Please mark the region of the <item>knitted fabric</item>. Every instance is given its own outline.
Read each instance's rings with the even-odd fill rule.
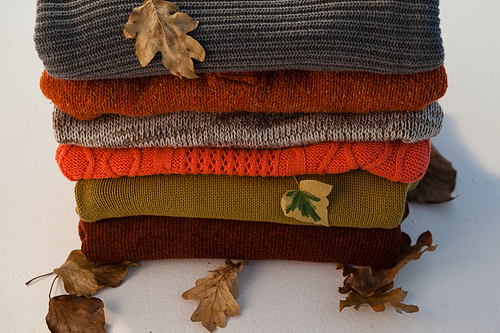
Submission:
[[[435,69],[443,63],[444,55],[439,24],[439,0],[389,0],[384,1],[362,0],[300,0],[247,1],[241,0],[222,1],[210,0],[175,0],[180,10],[199,22],[198,28],[188,34],[199,42],[206,50],[206,57],[203,63],[195,61],[194,65],[197,72],[240,72],[291,69],[341,71],[367,71],[383,73],[412,73]],[[103,78],[120,78],[168,74],[158,55],[143,69],[135,55],[134,39],[126,39],[122,31],[133,9],[142,5],[142,1],[108,0],[38,0],[34,41],[37,52],[51,76],[67,79],[89,80]]]
[[[340,113],[302,113],[284,114],[240,112],[231,113],[181,112],[145,117],[129,117],[114,115],[104,115],[89,121],[79,120],[54,107],[53,118],[53,127],[57,142],[95,148],[125,148],[172,147],[224,147],[257,149],[270,148],[282,148],[307,145],[327,141],[347,141],[352,142],[367,141],[394,141],[399,140],[408,143],[426,140],[437,135],[441,131],[443,115],[440,105],[434,102],[421,112],[377,112],[366,114]]]
[[[328,142],[301,147],[259,150],[205,147],[201,148],[123,148],[119,149],[89,148],[79,146],[59,145],[56,154],[56,159],[61,171],[69,180],[111,178],[126,176],[131,177],[164,174],[218,174],[248,176],[290,176],[310,174],[331,174],[342,173],[359,168],[395,182],[408,183],[418,181],[425,174],[430,158],[430,140],[409,144],[398,141],[390,142],[362,142],[358,143],[342,142]]]
[[[108,218],[145,215],[224,219],[292,224],[312,225],[312,223],[302,222],[284,215],[280,206],[281,197],[288,191],[297,188],[296,180],[292,177],[253,177],[218,175],[158,175],[154,176],[129,177],[83,180],[78,181],[75,186],[76,210],[82,220],[92,222]],[[399,223],[403,216],[407,192],[415,187],[416,183],[407,184],[392,182],[364,171],[355,170],[347,173],[332,175],[308,175],[297,180],[312,179],[334,186],[328,197],[328,218],[330,226],[337,226],[367,228],[395,228]]]
[[[258,222],[149,216],[138,216],[103,220],[93,223],[80,221],[79,234],[82,241],[81,250],[89,261],[100,263],[114,263],[128,260],[135,261],[141,260],[213,258],[259,260],[293,260],[319,262],[337,262],[376,267],[392,267],[395,263],[401,244],[401,232],[399,226],[392,229],[368,229],[335,227],[325,228]]]
[[[44,72],[40,84],[43,94],[63,111],[81,120],[88,120],[107,113],[129,116],[147,116],[179,111],[222,112],[247,111],[273,113],[320,112],[345,113],[363,113],[379,111],[417,111],[425,109],[429,104],[443,96],[447,88],[447,77],[443,66],[431,71],[406,75],[386,75],[357,72],[278,71],[274,72],[234,74],[205,74],[194,80],[182,79],[169,75],[132,79],[110,80],[76,81],[54,79]]]

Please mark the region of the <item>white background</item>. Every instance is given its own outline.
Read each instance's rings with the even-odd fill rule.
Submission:
[[[228,326],[221,332],[500,332],[500,294],[498,285],[500,281],[500,215],[500,151],[499,147],[500,119],[500,41],[500,2],[493,0],[443,0],[441,4],[442,33],[446,55],[445,64],[449,77],[449,89],[441,104],[446,114],[443,131],[433,142],[458,171],[458,181],[453,202],[439,205],[411,205],[411,214],[402,227],[414,240],[424,231],[430,230],[439,246],[434,253],[425,253],[419,261],[409,263],[395,279],[395,284],[409,292],[406,302],[420,306],[420,313],[399,315],[392,309],[377,314],[368,308],[338,312],[338,303],[343,297],[337,291],[343,280],[332,264],[267,261],[253,261],[239,274],[241,315],[228,319]],[[48,308],[48,293],[52,278],[46,278],[25,287],[26,281],[61,265],[72,250],[80,247],[77,231],[78,218],[74,211],[73,184],[63,177],[54,160],[56,145],[52,132],[50,103],[40,92],[38,84],[43,67],[36,54],[32,37],[35,18],[35,0],[2,1],[0,17],[0,116],[0,172],[0,332],[48,332],[44,319]],[[132,267],[120,288],[102,290],[95,295],[105,301],[106,331],[113,333],[207,332],[199,323],[191,323],[189,318],[197,305],[197,301],[185,301],[179,296],[210,270],[222,264],[224,260],[167,260],[142,263],[142,267]],[[59,281],[55,293],[65,293]]]

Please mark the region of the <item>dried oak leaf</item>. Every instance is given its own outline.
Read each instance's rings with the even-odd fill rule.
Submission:
[[[419,310],[418,306],[412,305],[408,305],[401,302],[406,298],[407,293],[400,288],[389,291],[393,286],[393,281],[385,286],[377,290],[374,294],[369,297],[363,297],[360,293],[355,290],[352,290],[345,300],[340,301],[339,308],[339,313],[346,307],[353,307],[358,311],[361,305],[370,305],[374,311],[379,312],[384,311],[388,305],[394,307],[398,313],[406,312],[409,313],[418,312]]]
[[[360,268],[349,265],[343,265],[343,275],[347,276],[344,282],[344,286],[339,288],[339,292],[343,294],[347,293],[353,290],[357,291],[361,297],[369,297],[375,294],[377,290],[391,283],[398,272],[403,267],[411,260],[418,260],[425,251],[433,252],[438,245],[432,245],[432,234],[428,231],[420,235],[415,245],[411,247],[411,239],[407,234],[403,233],[403,237],[402,246],[398,258],[398,262],[393,268],[387,269],[380,269],[367,266]]]
[[[136,37],[135,48],[136,54],[142,67],[146,66],[159,51],[162,55],[162,64],[169,70],[171,74],[181,77],[192,78],[197,78],[191,58],[201,61],[205,59],[205,49],[193,38],[185,34],[194,30],[198,25],[198,21],[191,19],[186,13],[175,12],[179,7],[172,2],[161,0],[145,0],[142,6],[133,9],[133,11],[124,27],[123,33],[126,38],[132,38]]]
[[[441,203],[453,200],[454,199],[451,195],[455,187],[456,181],[456,171],[452,166],[452,164],[441,155],[436,148],[432,144],[431,151],[430,162],[426,172],[416,188],[408,193],[407,198],[408,201],[414,201],[424,203]]]
[[[327,207],[329,203],[327,197],[334,186],[313,180],[302,180],[298,185],[299,189],[287,191],[281,198],[281,207],[285,215],[304,222],[309,222],[326,226],[328,226],[328,214]]]
[[[81,296],[71,295],[60,295],[50,299],[49,304],[49,311],[46,317],[46,322],[51,333],[105,333],[104,324],[105,326],[104,306],[103,302],[97,298],[89,298]]]
[[[218,267],[215,271],[211,271],[207,277],[196,281],[196,286],[183,293],[182,298],[186,300],[196,299],[200,298],[200,303],[190,318],[194,322],[201,321],[203,326],[211,332],[215,331],[216,327],[226,327],[226,314],[233,317],[239,314],[240,307],[235,300],[238,295],[238,283],[237,272],[241,270],[243,265],[249,263],[245,261],[236,264],[229,260],[225,260],[225,266]]]
[[[87,261],[85,257],[80,250],[73,250],[68,257],[64,264],[59,268],[54,269],[54,273],[63,280],[65,289],[68,293],[80,296],[90,296],[105,286],[116,287],[121,284],[128,270],[131,265],[139,266],[140,265],[129,261],[114,264],[97,264]]]

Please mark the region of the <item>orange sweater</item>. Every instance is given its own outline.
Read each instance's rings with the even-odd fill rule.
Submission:
[[[245,111],[262,112],[317,112],[362,113],[381,111],[412,111],[423,110],[432,102],[443,96],[447,88],[447,78],[445,70],[442,66],[434,70],[413,74],[378,74],[362,72],[320,72],[291,70],[248,73],[229,73],[200,74],[200,79],[188,80],[170,75],[125,79],[80,81],[56,79],[49,76],[45,71],[42,75],[40,85],[44,95],[63,111],[81,120],[89,120],[107,113],[111,113],[129,116],[147,116],[180,111],[225,112]]]
[[[69,180],[111,178],[126,176],[130,177],[163,174],[220,174],[246,176],[288,176],[310,174],[328,174],[343,173],[359,168],[395,182],[409,183],[419,180],[424,174],[428,165],[430,156],[430,140],[407,144],[399,141],[391,142],[328,142],[302,147],[258,150],[246,149],[220,148],[132,148],[113,149],[92,148],[70,145],[59,145],[56,154],[56,159],[61,171]]]

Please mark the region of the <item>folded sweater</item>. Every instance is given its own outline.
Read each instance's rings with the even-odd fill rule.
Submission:
[[[443,96],[447,88],[447,78],[445,70],[443,65],[435,70],[413,74],[386,75],[361,72],[345,72],[281,71],[254,73],[236,73],[202,74],[199,79],[190,80],[168,75],[130,79],[79,81],[54,79],[44,71],[40,83],[41,89],[45,96],[63,111],[81,120],[89,120],[107,113],[129,116],[147,116],[180,111],[192,111],[221,113],[243,111],[274,113],[304,113],[319,112],[342,113],[364,113],[380,111],[417,111],[425,109],[429,104]]]
[[[322,228],[261,222],[150,216],[137,216],[102,220],[94,223],[80,221],[79,234],[82,242],[81,247],[82,252],[90,262],[113,263],[129,260],[134,261],[141,260],[213,258],[259,260],[291,260],[321,262],[337,262],[357,265],[388,268],[394,265],[400,248],[401,240],[400,226],[392,229],[381,229],[377,228],[367,229],[338,227]]]
[[[188,34],[205,48],[206,56],[203,63],[195,61],[194,65],[197,72],[240,72],[291,69],[341,71],[368,71],[382,73],[412,73],[435,69],[443,63],[444,55],[439,24],[439,0],[388,0],[384,1],[362,0],[300,0],[247,1],[237,0],[224,1],[208,0],[175,0],[180,10],[199,22],[198,28]],[[133,9],[142,5],[142,1],[108,0],[38,0],[34,38],[36,49],[45,67],[52,76],[67,79],[89,80],[103,78],[119,78],[158,75],[169,73],[161,64],[159,55],[143,69],[135,56],[134,39],[126,39],[122,31]]]
[[[280,206],[281,198],[286,192],[297,188],[296,178],[290,177],[259,177],[216,175],[156,175],[150,176],[79,180],[75,185],[76,210],[82,220],[89,222],[110,218],[144,215],[167,216],[271,222],[290,224],[312,225],[312,223],[302,222],[284,215]],[[334,175],[310,175],[297,177],[299,181],[306,179],[314,179],[333,186],[331,193],[327,197],[329,201],[328,210],[329,226],[337,226],[367,228],[395,228],[401,221],[404,212],[407,192],[415,187],[416,183],[396,183],[360,170]]]
[[[223,113],[192,112],[188,111],[145,117],[130,117],[115,115],[104,115],[89,121],[79,120],[54,107],[53,118],[53,125],[56,141],[62,144],[72,144],[86,147],[101,148],[195,147],[224,147],[257,149],[302,146],[327,141],[367,142],[372,141],[394,141],[399,140],[409,143],[426,140],[439,134],[442,126],[443,113],[439,104],[434,102],[421,112],[377,112],[365,114],[343,113],[261,113],[245,112]]]
[[[407,144],[399,141],[387,142],[326,142],[307,146],[281,149],[249,149],[215,148],[208,147],[196,148],[92,148],[70,145],[59,145],[56,154],[56,160],[62,173],[70,180],[127,177],[167,174],[218,174],[248,176],[290,176],[310,174],[331,174],[342,173],[359,168],[395,182],[409,183],[420,180],[425,173],[430,159],[430,140]]]

